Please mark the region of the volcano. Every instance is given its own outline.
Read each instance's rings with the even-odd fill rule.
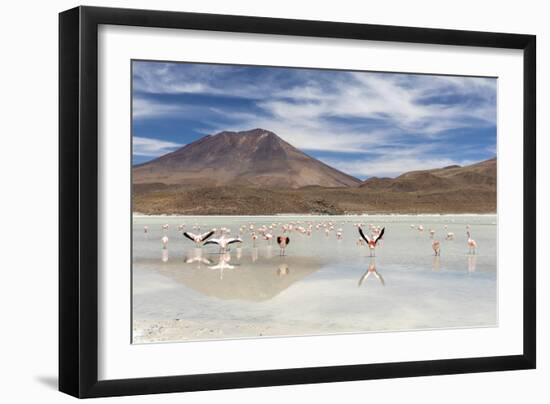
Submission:
[[[255,129],[241,132],[224,131],[213,135],[208,135],[175,151],[143,164],[133,167],[133,184],[155,184],[201,186],[243,186],[247,187],[295,189],[311,186],[317,186],[330,188],[339,187],[355,187],[361,184],[360,180],[335,169],[308,155],[288,143],[272,132],[264,129]]]

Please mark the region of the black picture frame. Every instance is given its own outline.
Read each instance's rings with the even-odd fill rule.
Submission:
[[[287,19],[93,7],[77,7],[59,14],[59,271],[59,390],[79,398],[160,393],[314,383],[526,369],[533,369],[536,365],[536,97],[536,36],[530,35],[465,31]],[[301,368],[99,381],[98,376],[98,70],[98,28],[101,24],[316,37],[464,46],[518,49],[523,51],[524,70],[523,83],[523,137],[524,145],[523,168],[523,220],[523,351],[522,355],[323,367]]]

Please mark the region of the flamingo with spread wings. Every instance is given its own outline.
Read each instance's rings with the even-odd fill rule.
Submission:
[[[183,232],[183,235],[187,238],[195,243],[197,247],[200,247],[204,241],[205,241],[212,236],[215,232],[216,231],[212,230],[211,231],[201,234],[196,234],[189,232]]]
[[[374,238],[369,238],[363,231],[361,227],[358,228],[360,236],[366,241],[370,251],[370,255],[371,257],[375,255],[375,249],[379,240],[383,237],[385,229],[385,227],[381,229],[380,233]]]
[[[289,237],[285,236],[278,236],[277,238],[277,242],[280,248],[280,256],[284,256],[285,254],[285,250],[290,241]]]
[[[202,245],[215,244],[217,244],[220,248],[220,253],[224,253],[227,251],[227,247],[231,244],[236,243],[242,243],[242,239],[239,237],[235,238],[223,236],[219,238],[214,238],[207,241]]]

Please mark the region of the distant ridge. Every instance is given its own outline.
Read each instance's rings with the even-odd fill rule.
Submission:
[[[252,130],[237,132],[224,131],[213,135],[208,135],[173,152],[146,163],[133,167],[133,184],[155,184],[203,186],[221,186],[231,185],[236,186],[289,188],[293,189],[310,186],[333,187],[355,187],[361,184],[360,180],[333,168],[309,156],[283,140],[273,132],[258,128]]]
[[[405,173],[395,178],[382,178],[372,177],[363,182],[359,187],[369,190],[382,190],[396,192],[432,192],[436,191],[443,192],[447,190],[461,189],[466,190],[474,188],[495,191],[496,193],[497,168],[497,161],[495,157],[491,159],[463,167],[456,165],[430,170],[413,171]]]

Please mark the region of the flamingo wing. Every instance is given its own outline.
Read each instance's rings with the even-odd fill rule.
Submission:
[[[238,243],[242,242],[242,240],[238,238],[233,238],[235,239],[229,239],[229,241],[227,242],[228,246],[230,244],[240,242]]]
[[[286,245],[288,245],[290,241],[289,237],[286,237]]]
[[[218,239],[211,239],[207,241],[204,244],[204,245],[215,244],[219,245],[220,244],[220,240]]]
[[[384,236],[385,227],[381,229],[381,231],[377,238],[376,238],[374,242],[376,244],[381,238],[382,240],[383,234]]]
[[[363,232],[361,227],[358,227],[359,233],[362,238],[368,243],[370,243],[370,241],[369,237],[364,234],[364,232]]]
[[[200,236],[200,241],[204,241],[211,237],[214,233],[214,231],[212,230],[209,232],[205,233],[201,235]]]
[[[183,235],[187,238],[194,242],[195,242],[195,239],[196,235],[192,233],[188,232],[183,232]]]

